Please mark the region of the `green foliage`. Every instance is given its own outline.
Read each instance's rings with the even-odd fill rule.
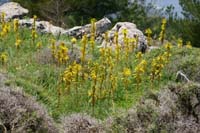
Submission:
[[[182,20],[180,25],[181,25],[178,29],[181,34],[182,32],[182,36],[185,40],[189,40],[191,41],[193,46],[200,47],[199,39],[200,37],[200,1],[198,0],[189,0],[191,1],[185,0],[179,0],[181,7],[182,5],[183,10],[183,14],[185,18],[185,19]]]
[[[18,2],[23,6],[29,9],[30,11],[30,16],[32,16],[35,14],[41,18],[51,21],[55,24],[64,27],[69,27],[77,25],[82,25],[88,23],[91,18],[95,18],[99,19],[103,17],[105,15],[111,13],[116,12],[120,10],[127,5],[127,0],[103,0],[105,1],[99,0],[35,0],[25,0],[27,1],[21,0],[14,0],[12,1]]]

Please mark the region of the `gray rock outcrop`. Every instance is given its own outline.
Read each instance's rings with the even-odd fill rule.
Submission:
[[[67,30],[62,34],[65,34],[69,36],[72,36],[77,38],[81,38],[84,33],[88,35],[89,37],[90,35],[91,24],[88,24],[84,26],[77,26]],[[96,25],[96,30],[97,36],[107,31],[111,26],[111,22],[108,18],[104,17],[104,18],[100,20],[95,23]]]
[[[50,33],[54,35],[57,35],[62,34],[65,30],[63,28],[56,26],[52,25],[50,22],[46,21],[36,21],[36,27],[37,31],[38,31],[42,33]],[[23,20],[19,20],[19,22],[20,26],[25,27],[32,28],[33,23],[33,19],[21,19]]]
[[[114,36],[117,31],[118,33],[118,37],[119,35],[118,40],[119,43],[122,47],[124,44],[124,39],[123,41],[124,35],[123,30],[126,29],[127,29],[127,38],[136,38],[138,35],[138,49],[141,50],[142,50],[144,46],[145,50],[146,50],[147,44],[146,38],[142,32],[138,29],[137,28],[135,24],[128,22],[118,22],[108,33],[109,44],[106,44],[106,43],[105,39],[102,43],[101,47],[104,47],[109,46],[114,48],[115,47],[114,42]]]
[[[15,18],[21,18],[27,14],[28,14],[29,10],[28,12],[28,9],[26,9],[20,6],[20,4],[13,2],[10,2],[6,3],[0,6],[0,13],[5,13],[6,17],[5,15],[5,20],[8,21]]]

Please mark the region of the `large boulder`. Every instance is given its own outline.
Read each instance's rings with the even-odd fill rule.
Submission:
[[[52,25],[50,22],[46,21],[36,21],[36,27],[37,31],[41,32],[42,33],[50,33],[54,35],[59,35],[63,33],[64,31],[64,29],[63,28]],[[19,20],[19,24],[23,27],[25,27],[32,28],[33,22],[35,20],[31,19],[21,19],[23,20]]]
[[[20,6],[20,4],[13,2],[9,2],[7,3],[6,3],[0,6],[0,13],[5,13],[6,17],[5,15],[5,20],[8,21],[11,19],[17,18],[21,18],[27,14],[28,14],[29,10],[28,12],[28,9],[26,9]]]
[[[142,32],[143,31],[138,30],[135,24],[128,22],[118,22],[108,33],[109,44],[106,44],[106,43],[105,39],[102,43],[101,47],[107,47],[105,46],[115,47],[114,42],[114,36],[117,31],[119,36],[118,39],[118,41],[121,46],[125,45],[124,44],[124,35],[123,30],[126,29],[127,31],[127,37],[130,38],[136,38],[138,35],[138,46],[139,50],[142,50],[144,47],[145,51],[147,47],[147,43],[146,38]]]
[[[77,38],[81,38],[83,34],[87,34],[89,37],[90,35],[91,24],[88,24],[84,26],[77,26],[73,28],[67,30],[62,34],[65,34],[69,36],[72,36]],[[97,36],[107,31],[111,26],[111,22],[108,18],[104,17],[104,18],[100,20],[95,23],[96,25],[96,30]]]

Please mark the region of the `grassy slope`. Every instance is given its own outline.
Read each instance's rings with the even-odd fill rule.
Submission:
[[[62,97],[61,104],[59,108],[57,106],[57,89],[59,80],[59,76],[64,70],[65,66],[59,66],[55,64],[42,64],[38,62],[38,52],[41,52],[43,50],[37,50],[35,46],[31,45],[31,37],[30,39],[31,32],[27,29],[20,29],[20,35],[23,41],[22,46],[18,51],[14,45],[15,41],[13,32],[10,32],[7,37],[3,39],[0,43],[0,52],[5,51],[8,53],[9,57],[8,63],[4,66],[1,65],[0,70],[2,72],[8,73],[10,80],[6,82],[9,85],[15,85],[23,87],[26,92],[36,97],[38,101],[39,101],[45,104],[49,112],[54,118],[58,118],[64,114],[69,114],[75,112],[86,112],[92,114],[92,109],[90,104],[88,104],[87,90],[82,90],[83,96],[80,97],[73,94],[69,96],[67,95]],[[175,75],[177,71],[181,69],[197,81],[198,81],[198,76],[200,61],[200,50],[195,48],[190,49],[182,48],[183,49],[174,48],[172,51],[172,55],[170,63],[164,69],[162,78],[154,83],[154,89],[150,88],[150,82],[148,77],[150,70],[150,64],[153,58],[164,52],[163,48],[153,51],[144,55],[144,59],[148,60],[147,71],[143,79],[144,81],[139,90],[135,89],[135,84],[130,85],[128,89],[128,98],[127,102],[122,94],[123,87],[119,82],[118,90],[117,92],[119,96],[115,100],[115,108],[112,107],[112,104],[106,101],[99,103],[95,106],[95,111],[94,115],[98,118],[104,118],[109,115],[115,113],[117,109],[122,108],[126,109],[130,107],[138,101],[143,94],[147,91],[151,90],[156,91],[162,86],[166,84],[171,81],[175,81]],[[44,47],[42,48],[49,47],[49,39],[54,37],[50,35],[39,35],[37,41],[41,41]],[[128,63],[133,70],[135,65],[136,67],[137,61],[132,60]],[[62,36],[60,40],[68,41],[68,38]],[[75,100],[82,101],[75,105]],[[123,61],[120,65],[125,63]],[[90,86],[89,84],[86,86]]]

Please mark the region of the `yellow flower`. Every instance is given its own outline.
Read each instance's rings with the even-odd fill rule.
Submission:
[[[20,47],[22,40],[18,39],[17,39],[15,43],[16,48],[18,49]]]
[[[165,43],[165,47],[168,51],[169,50],[172,48],[172,44],[171,43],[167,43],[166,45]]]
[[[91,74],[91,78],[94,80],[98,79],[97,78],[97,75],[95,70],[92,70],[90,76]]]
[[[19,20],[18,19],[14,19],[14,32],[17,32],[18,30],[19,24]]]
[[[128,31],[126,30],[128,29],[123,29],[122,32],[124,35],[125,36],[126,36]]]
[[[151,29],[149,28],[145,30],[145,32],[147,35],[151,35],[152,33]]]
[[[166,18],[163,18],[162,20],[162,24],[166,24],[167,22]]]
[[[186,44],[186,48],[187,48],[191,49],[192,47],[191,42],[189,40]]]
[[[3,11],[1,14],[1,22],[4,23],[5,21],[5,17],[6,15]]]
[[[131,70],[128,68],[124,68],[123,73],[124,76],[126,77],[131,76]]]
[[[71,40],[72,45],[73,44],[76,44],[77,40],[77,39],[73,37]]]
[[[178,46],[180,49],[183,45],[183,41],[180,37],[177,41]]]
[[[42,43],[40,42],[39,41],[36,45],[36,46],[39,50],[42,46]]]
[[[136,56],[137,59],[141,59],[143,55],[142,56],[142,52],[138,52]]]
[[[37,17],[35,14],[33,17],[36,21]]]
[[[36,30],[34,29],[33,28],[31,36],[33,41],[38,37],[37,34]]]
[[[3,63],[1,64],[5,64],[7,62],[8,58],[8,57],[7,53],[3,52],[4,53],[0,54],[0,61]]]

